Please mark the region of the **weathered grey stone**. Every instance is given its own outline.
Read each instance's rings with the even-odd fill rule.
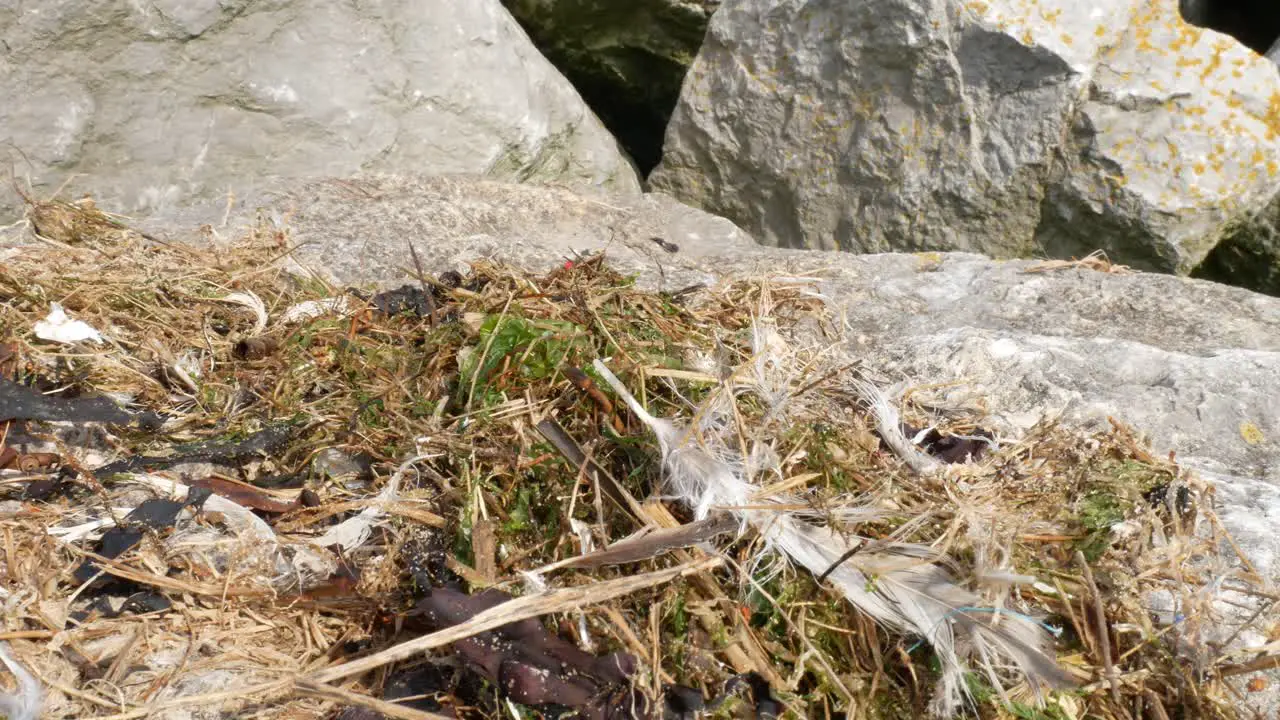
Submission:
[[[1083,255],[1101,246],[1114,259],[1148,270],[1191,271],[1232,225],[1247,222],[1280,190],[1280,71],[1230,38],[1180,21],[1176,0],[996,0],[978,3],[959,0],[878,0],[874,2],[729,0],[714,15],[703,47],[688,76],[667,134],[664,158],[650,185],[731,219],[768,245],[863,251],[938,249],[976,251],[999,257]]]
[[[719,0],[502,0],[530,35],[539,49],[565,74],[646,173],[660,161],[663,133],[677,99],[685,73],[701,45],[707,23]]]
[[[66,186],[68,195],[90,190],[104,205],[142,215],[203,199],[249,194],[266,178],[378,171],[487,173],[500,178],[562,181],[624,193],[638,193],[638,177],[611,137],[565,79],[537,51],[498,0],[375,0],[357,3],[298,0],[176,0],[143,3],[120,0],[21,0],[0,6],[0,134],[6,162],[43,197],[75,173],[86,173]],[[17,195],[0,195],[0,223],[15,215]]]
[[[349,179],[325,179],[294,183],[282,182],[238,206],[224,226],[222,209],[212,204],[190,208],[179,214],[156,217],[141,228],[176,239],[193,239],[191,229],[208,222],[217,234],[233,237],[239,228],[264,219],[286,229],[299,247],[294,257],[343,283],[395,286],[412,277],[413,265],[408,243],[412,242],[426,270],[467,270],[467,262],[484,256],[521,266],[550,266],[574,259],[578,253],[606,249],[613,265],[623,272],[643,273],[642,282],[649,287],[674,290],[716,279],[709,271],[686,260],[714,253],[749,253],[758,245],[729,220],[712,216],[657,193],[608,201],[555,187],[516,184],[469,177],[370,175]]]

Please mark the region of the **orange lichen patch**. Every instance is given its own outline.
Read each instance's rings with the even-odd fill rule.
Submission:
[[[1213,52],[1207,65],[1201,74],[1201,78],[1204,82],[1208,80],[1208,76],[1221,66],[1223,55],[1231,49],[1234,43],[1222,40],[1213,43]]]
[[[1273,92],[1270,98],[1268,108],[1266,113],[1262,119],[1268,128],[1266,140],[1274,140],[1280,133],[1280,92]]]
[[[1178,52],[1199,42],[1202,34],[1202,29],[1182,22],[1179,27],[1175,38],[1170,42],[1169,47],[1173,51]]]

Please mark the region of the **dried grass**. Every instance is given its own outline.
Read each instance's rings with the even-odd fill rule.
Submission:
[[[63,466],[79,472],[72,491],[41,502],[8,500],[0,514],[0,597],[7,607],[1,636],[49,690],[44,718],[221,717],[323,718],[342,706],[363,705],[401,718],[430,715],[377,700],[392,662],[405,665],[454,640],[518,616],[581,619],[593,645],[628,650],[641,659],[643,686],[674,680],[715,695],[732,672],[760,672],[796,717],[912,718],[922,716],[936,672],[928,646],[885,632],[800,571],[750,575],[755,539],[751,534],[708,548],[663,548],[651,559],[616,566],[572,567],[564,561],[646,529],[676,527],[690,518],[686,510],[657,500],[657,451],[639,424],[581,371],[603,356],[655,415],[686,417],[749,357],[751,308],[767,307],[781,331],[830,341],[796,356],[803,375],[781,417],[744,398],[735,405],[736,423],[773,433],[780,472],[771,485],[830,517],[853,497],[887,512],[856,530],[877,540],[927,543],[949,555],[963,579],[1014,612],[1041,612],[1060,630],[1059,660],[1082,684],[1036,709],[1019,687],[1003,700],[974,678],[981,718],[1249,718],[1240,694],[1275,666],[1280,649],[1241,654],[1214,645],[1274,624],[1273,591],[1236,556],[1212,512],[1212,490],[1168,458],[1156,457],[1122,424],[1093,435],[1048,423],[973,462],[922,477],[885,449],[849,387],[854,365],[838,353],[839,331],[805,283],[757,279],[731,283],[679,300],[637,290],[596,257],[538,276],[480,262],[460,286],[438,292],[431,317],[379,314],[368,301],[347,294],[346,309],[283,322],[287,308],[343,295],[307,274],[289,271],[287,235],[263,231],[211,249],[151,243],[87,203],[35,203],[30,220],[57,245],[21,250],[0,264],[0,341],[11,348],[13,377],[65,395],[111,395],[171,415],[160,432],[95,426],[83,431],[32,423]],[[107,572],[160,591],[173,603],[169,610],[76,622],[68,616],[94,596],[69,576],[93,547],[87,538],[65,543],[49,532],[104,517],[147,496],[124,477],[93,477],[92,469],[117,458],[163,453],[179,442],[247,436],[279,420],[296,428],[286,447],[220,471],[248,484],[297,473],[321,502],[270,519],[281,542],[301,544],[364,509],[382,508],[373,536],[344,559],[360,571],[350,587],[321,580],[286,589],[216,518],[182,519],[174,536],[148,535],[134,550],[103,564]],[[541,576],[558,590],[528,596],[444,634],[418,636],[401,622],[415,595],[412,549],[425,541],[448,549],[448,567],[477,588],[492,584],[519,592],[527,572],[562,562]],[[107,344],[66,347],[42,342],[31,331],[53,301],[105,334]],[[373,479],[363,484],[325,475],[320,459],[333,448],[370,458]],[[935,418],[907,402],[905,420],[967,435],[982,425],[982,417]],[[424,456],[390,505],[375,502],[385,478],[412,455]],[[1265,601],[1241,628],[1224,626],[1222,587],[1239,603]],[[0,484],[11,497],[52,469],[0,470]],[[550,418],[577,444],[577,459],[542,434]],[[1151,499],[1153,490],[1175,498],[1187,486],[1193,513]],[[506,713],[489,689],[468,717]],[[1082,264],[1111,272],[1119,269],[1088,257]],[[271,494],[282,502],[298,497],[294,488]],[[1153,612],[1151,598],[1163,598],[1170,611]],[[192,465],[152,474],[201,472]],[[440,700],[463,710],[446,688]]]

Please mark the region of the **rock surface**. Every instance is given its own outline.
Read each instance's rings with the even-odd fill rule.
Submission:
[[[569,79],[646,173],[659,163],[663,133],[680,92],[682,81],[702,42],[708,20],[720,0],[503,0],[504,4],[529,33],[537,46]]]
[[[272,206],[280,213],[297,211],[288,221],[294,243],[312,243],[299,258],[307,265],[325,263],[340,282],[397,284],[410,278],[405,238],[413,238],[423,263],[438,272],[483,255],[540,271],[563,263],[570,251],[607,250],[612,263],[648,287],[675,290],[696,282],[759,276],[810,277],[846,320],[845,350],[888,378],[916,385],[957,381],[956,387],[934,392],[939,407],[986,405],[996,426],[1013,435],[1047,416],[1098,425],[1111,415],[1148,434],[1159,452],[1175,450],[1181,462],[1217,477],[1223,516],[1263,573],[1280,573],[1280,447],[1280,300],[1236,288],[1163,274],[1111,274],[1076,268],[1037,273],[1031,261],[994,261],[977,255],[953,253],[849,255],[760,247],[732,224],[653,194],[618,208],[553,189],[468,180],[381,177],[357,182],[359,191],[340,183],[317,183],[280,194]],[[649,238],[658,236],[679,246],[677,253],[666,252]]]
[[[208,222],[217,236],[234,237],[239,229],[263,220],[289,232],[292,244],[301,245],[293,257],[338,283],[392,287],[412,278],[413,265],[408,244],[412,242],[426,271],[467,270],[468,261],[488,257],[526,267],[551,266],[575,259],[579,253],[607,250],[612,263],[622,271],[642,274],[641,282],[651,288],[673,290],[716,281],[713,272],[684,260],[713,254],[748,255],[759,246],[732,222],[697,210],[658,193],[607,201],[556,187],[509,183],[463,176],[431,176],[368,175],[356,178],[277,183],[256,198],[243,201],[223,224],[221,208],[212,203],[152,219],[139,227],[174,240],[205,241],[190,230]]]
[[[22,0],[0,6],[0,96],[0,132],[6,163],[43,198],[76,173],[87,174],[67,186],[68,196],[90,191],[105,205],[141,215],[199,200],[252,193],[264,178],[379,171],[487,173],[501,178],[558,180],[627,194],[638,192],[639,178],[612,138],[572,87],[537,51],[498,0],[377,0],[352,4],[312,0],[160,0],[152,3]],[[0,204],[0,225],[17,215],[14,193],[6,193]]]
[[[1280,71],[1226,35],[1188,25],[1179,18],[1176,0],[1045,1],[884,0],[880,2],[732,0],[717,10],[668,129],[664,158],[650,185],[735,221],[765,244],[869,252],[930,249],[975,251],[999,257],[1083,255],[1101,246],[1114,259],[1148,270],[1189,272],[1234,224],[1246,223],[1280,191]]]

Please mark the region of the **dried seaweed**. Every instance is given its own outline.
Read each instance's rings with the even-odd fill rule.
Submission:
[[[144,429],[156,429],[162,424],[163,418],[160,414],[148,411],[134,412],[123,409],[108,397],[85,397],[69,398],[47,395],[0,376],[0,420],[29,420],[59,422],[100,422],[121,425],[135,425]]]
[[[184,464],[203,463],[234,466],[255,458],[266,457],[284,448],[298,429],[288,423],[274,423],[243,439],[233,440],[213,438],[197,442],[171,446],[164,455],[135,455],[101,466],[93,471],[100,477],[107,477],[114,474],[161,470]]]
[[[98,556],[108,559],[115,559],[132,549],[143,537],[147,531],[167,531],[175,525],[179,513],[188,507],[198,510],[212,493],[205,491],[191,493],[185,501],[178,501],[161,498],[153,498],[144,501],[123,518],[122,522],[104,533],[96,550]],[[71,574],[75,581],[81,583],[88,583],[103,571],[102,567],[91,560],[86,560]]]

